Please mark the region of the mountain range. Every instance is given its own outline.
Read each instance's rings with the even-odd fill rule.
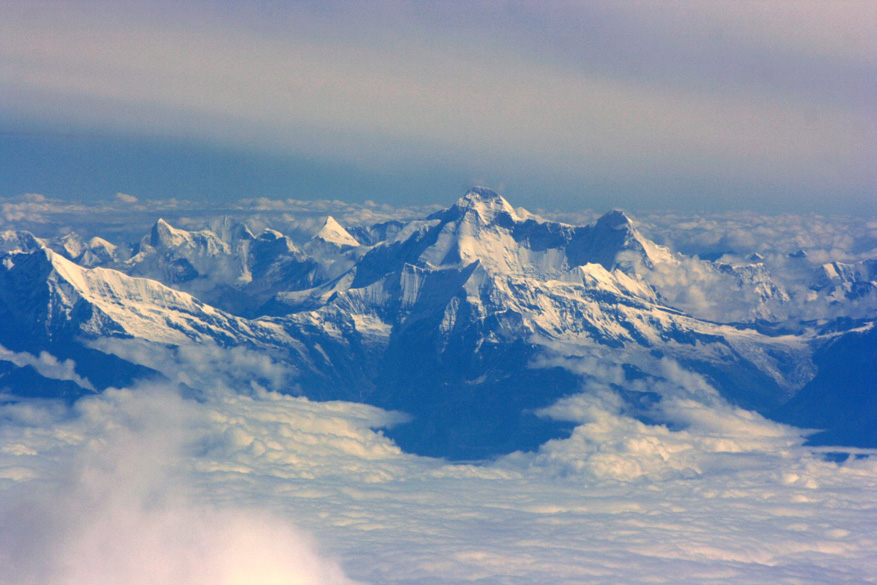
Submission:
[[[814,274],[807,294],[834,304],[855,303],[866,311],[833,319],[812,319],[791,310],[792,296],[755,255],[742,265],[687,257],[648,240],[623,211],[611,211],[585,227],[546,220],[513,206],[495,192],[476,187],[446,209],[419,220],[346,228],[329,216],[309,241],[297,243],[277,230],[251,231],[246,222],[222,218],[191,232],[159,219],[139,242],[125,243],[76,235],[47,240],[19,230],[0,233],[0,386],[13,395],[74,400],[85,394],[162,375],[127,352],[115,351],[108,339],[167,348],[204,344],[263,352],[295,372],[294,384],[275,390],[303,394],[311,399],[360,401],[408,414],[409,421],[386,431],[404,450],[424,455],[476,460],[534,447],[569,432],[571,424],[540,416],[540,410],[567,396],[601,387],[616,393],[625,411],[653,424],[676,424],[665,417],[660,404],[673,384],[696,400],[723,400],[783,422],[818,430],[811,442],[877,447],[877,413],[875,313],[866,309],[877,305],[877,263],[826,263]],[[690,296],[695,290],[738,300],[747,310],[721,319],[699,313]],[[15,355],[43,355],[73,362],[76,376],[50,375]],[[667,375],[671,364],[704,383],[684,385]],[[683,272],[700,275],[696,288],[672,279]]]

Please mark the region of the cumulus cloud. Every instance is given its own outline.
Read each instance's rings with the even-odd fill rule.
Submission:
[[[747,467],[761,469],[773,459],[781,459],[793,451],[803,454],[804,431],[767,420],[760,415],[728,404],[702,375],[687,370],[672,358],[640,359],[637,364],[643,375],[633,380],[626,379],[623,370],[609,361],[588,358],[551,358],[548,362],[566,367],[584,375],[587,380],[582,393],[565,398],[537,412],[541,416],[578,423],[570,438],[546,442],[535,455],[512,455],[507,460],[511,463],[534,465],[564,476],[572,474],[593,480],[644,481],[680,477],[693,477]],[[646,406],[637,407],[618,393],[619,388],[645,399]]]
[[[775,254],[788,254],[801,250],[826,254],[839,261],[851,261],[873,256],[877,245],[877,234],[872,221],[865,217],[848,216],[798,215],[791,213],[768,215],[752,212],[687,215],[678,213],[651,213],[638,215],[639,227],[646,235],[685,254],[717,257],[728,253],[742,256],[757,253],[764,255]]]
[[[587,393],[563,401],[543,411],[543,415],[579,422],[570,438],[548,442],[533,457],[511,456],[509,462],[523,462],[548,469],[553,473],[565,476],[573,474],[591,479],[645,482],[670,478],[690,478],[706,474],[725,473],[746,468],[764,469],[770,466],[772,460],[781,460],[790,450],[798,448],[803,442],[800,430],[773,423],[753,412],[725,405],[710,406],[693,399],[665,397],[660,404],[660,412],[668,422],[664,424],[647,424],[622,412],[622,404],[616,395],[604,391]]]
[[[793,215],[768,216],[754,213],[683,216],[677,214],[654,214],[644,216],[640,228],[650,237],[688,256],[675,270],[670,267],[660,267],[650,275],[671,299],[710,318],[719,319],[726,307],[737,319],[761,303],[761,316],[772,320],[793,319],[812,320],[842,317],[869,318],[877,308],[877,298],[871,293],[837,302],[836,296],[844,294],[826,282],[823,265],[834,262],[856,265],[877,258],[877,231],[867,218],[838,216],[834,217]],[[696,260],[695,256],[710,258],[727,265],[756,266],[758,271],[748,290],[740,288],[733,275],[717,273]],[[763,298],[765,288],[757,286],[766,276],[784,293]]]
[[[161,373],[174,384],[197,390],[201,395],[216,390],[235,388],[238,392],[258,392],[264,390],[294,394],[299,393],[295,383],[295,370],[279,357],[264,351],[258,351],[241,346],[223,348],[211,342],[166,346],[139,339],[119,339],[99,338],[90,342],[91,346],[99,350],[148,367]]]
[[[81,206],[67,202],[53,201],[40,194],[25,194],[20,196],[0,199],[0,225],[7,224],[17,224],[24,223],[43,224],[47,222],[47,217],[60,212],[71,212],[85,214],[85,208]]]

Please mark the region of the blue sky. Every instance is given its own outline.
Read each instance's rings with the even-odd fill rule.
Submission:
[[[0,198],[30,192],[85,201],[127,192],[144,199],[173,197],[227,201],[242,197],[325,198],[405,204],[450,203],[470,184],[485,184],[501,190],[515,204],[535,208],[654,209],[791,211],[874,215],[877,100],[877,5],[870,2],[416,2],[256,2],[38,2],[9,0],[0,9]]]

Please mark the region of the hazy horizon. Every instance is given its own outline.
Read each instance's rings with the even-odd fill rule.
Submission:
[[[501,191],[518,205],[562,210],[601,209],[783,212],[872,215],[876,182],[873,161],[877,48],[871,34],[877,15],[873,3],[771,2],[641,4],[637,3],[420,3],[385,1],[364,6],[339,2],[238,5],[234,3],[28,2],[13,0],[0,7],[0,88],[5,96],[0,106],[0,197],[34,193],[75,201],[92,201],[124,191],[145,200],[175,198],[223,201],[254,197],[372,201],[396,205],[446,204],[468,187],[479,183]]]

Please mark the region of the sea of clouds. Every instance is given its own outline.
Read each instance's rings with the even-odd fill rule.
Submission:
[[[293,388],[294,373],[263,355],[246,350],[199,346],[167,349],[129,341],[117,351],[161,370],[168,380],[106,391],[67,406],[53,402],[4,400],[0,414],[0,585],[263,583],[316,584],[745,583],[868,583],[877,571],[877,459],[861,449],[843,462],[828,461],[824,453],[803,446],[802,432],[724,403],[703,379],[671,361],[663,361],[662,406],[665,424],[646,424],[627,415],[608,383],[591,382],[578,394],[547,408],[542,414],[577,423],[571,437],[552,441],[531,453],[517,453],[479,464],[457,464],[405,454],[379,431],[404,419],[403,415],[360,404],[336,402],[319,403],[275,391]]]

